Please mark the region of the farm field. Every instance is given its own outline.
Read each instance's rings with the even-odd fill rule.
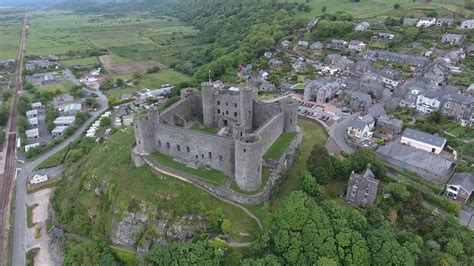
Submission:
[[[448,1],[450,0],[434,0],[429,3],[416,2],[410,1],[388,0],[362,0],[358,3],[352,2],[348,0],[337,0],[333,1],[321,0],[280,0],[280,2],[299,3],[303,3],[307,4],[312,8],[311,12],[306,12],[298,11],[297,15],[301,17],[312,18],[323,14],[322,9],[326,5],[326,12],[324,13],[332,14],[339,11],[343,11],[359,18],[365,18],[381,16],[391,16],[396,17],[407,16],[408,14],[406,9],[410,9],[410,13],[414,13],[418,11],[423,11],[436,10],[441,14],[450,15],[454,12],[468,18],[472,17],[473,12],[464,8],[464,1],[460,0]],[[393,6],[398,3],[401,7],[399,10],[394,10]]]
[[[98,64],[100,63],[97,57],[85,57],[83,58],[69,59],[60,61],[60,63],[64,65],[70,67],[70,66],[81,65],[79,66],[90,65]]]
[[[22,14],[12,13],[4,14],[0,13],[0,60],[13,59],[17,58],[20,41],[22,19]]]
[[[59,89],[61,92],[65,93],[70,91],[73,86],[73,83],[70,81],[63,81],[65,82],[52,84],[46,85],[39,85],[36,87],[40,90],[38,91],[43,91],[54,92]]]

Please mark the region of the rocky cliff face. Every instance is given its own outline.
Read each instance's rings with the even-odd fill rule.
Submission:
[[[139,252],[146,252],[152,245],[156,244],[163,245],[175,241],[183,242],[188,241],[198,234],[205,232],[207,225],[204,218],[198,215],[188,215],[180,218],[173,221],[169,221],[165,219],[149,219],[148,215],[144,213],[129,213],[121,222],[113,221],[111,240],[114,245],[122,246],[131,249],[135,249]]]

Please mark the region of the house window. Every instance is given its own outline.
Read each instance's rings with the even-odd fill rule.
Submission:
[[[198,155],[195,155],[195,158],[198,159],[199,158]]]
[[[180,146],[181,145],[177,144],[177,151],[180,151]]]
[[[204,154],[201,154],[201,158],[204,159]]]
[[[190,151],[190,149],[188,145],[187,148],[186,147],[188,154]]]
[[[212,153],[210,152],[208,152],[208,155],[209,159],[212,159]]]
[[[166,144],[167,149],[170,149],[170,143],[168,141]]]
[[[141,141],[139,139],[138,144],[141,144]]]

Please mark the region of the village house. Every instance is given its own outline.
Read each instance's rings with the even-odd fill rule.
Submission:
[[[370,30],[370,24],[368,22],[364,21],[365,22],[361,22],[355,26],[355,31],[366,31]]]
[[[291,42],[289,40],[285,40],[281,42],[281,46],[286,49],[287,49],[291,46]]]
[[[441,109],[441,112],[449,117],[454,118],[455,120],[464,124],[473,125],[474,123],[474,98],[467,96],[459,94],[451,94],[444,97],[444,102]]]
[[[374,34],[374,38],[378,39],[379,40],[393,40],[395,37],[395,35],[390,33],[382,32],[378,32]]]
[[[469,19],[471,20],[466,20],[461,23],[460,28],[463,29],[474,29],[474,19]]]
[[[436,23],[436,18],[430,17],[423,17],[419,19],[416,25],[416,27],[427,27],[434,26]]]
[[[26,112],[26,116],[28,119],[31,118],[36,118],[38,115],[38,110],[34,109],[32,110],[30,110]]]
[[[441,137],[420,131],[408,128],[402,133],[401,143],[406,145],[432,153],[436,154],[440,154],[446,144],[446,139]]]
[[[38,128],[33,128],[35,129],[30,129],[25,131],[25,133],[27,137],[28,140],[32,140],[40,138],[39,137],[39,132]]]
[[[435,111],[439,110],[441,103],[441,96],[439,92],[428,90],[426,90],[426,91],[419,95],[418,94],[416,105],[416,110],[424,114],[428,114],[434,111]]]
[[[364,42],[357,40],[352,40],[349,42],[348,49],[353,51],[360,52],[364,51],[366,47],[366,44]]]
[[[55,136],[59,136],[63,135],[65,131],[68,127],[69,126],[56,126],[51,132],[52,135]]]
[[[445,44],[462,44],[465,40],[465,36],[460,34],[455,34],[447,33],[443,35],[441,41]]]
[[[272,58],[273,57],[273,53],[269,51],[268,51],[264,53],[264,57],[268,59]]]
[[[371,138],[373,134],[373,130],[375,123],[375,121],[373,117],[369,114],[362,117],[359,117],[355,119],[353,119],[350,125],[347,129],[347,134],[352,137],[359,139],[366,139]]]
[[[418,20],[417,18],[404,18],[403,21],[403,26],[415,26],[417,24]]]
[[[38,142],[36,143],[28,144],[24,146],[25,153],[26,151],[27,153],[30,149],[39,147],[40,145],[40,143]]]
[[[366,208],[374,204],[377,194],[380,181],[376,179],[371,169],[369,164],[363,173],[359,174],[352,171],[347,184],[346,201],[350,204],[356,207],[362,208]]]
[[[454,22],[454,18],[438,18],[436,22],[436,25],[439,26],[451,26],[453,25],[455,21]]]
[[[57,126],[68,126],[72,125],[75,121],[75,117],[73,116],[60,116],[54,120],[54,124]]]
[[[356,91],[351,91],[349,94],[349,105],[351,109],[355,112],[363,111],[370,107],[371,106],[373,101],[371,97],[368,93]]]
[[[316,43],[312,43],[310,46],[310,49],[314,51],[321,50],[325,47],[324,46],[321,42],[314,42]]]
[[[293,69],[298,72],[302,72],[306,70],[306,63],[304,59],[300,58],[296,59],[292,65]]]
[[[393,134],[397,134],[397,135],[401,133],[403,129],[403,121],[400,120],[389,116],[387,115],[383,115],[378,118],[376,123],[376,127],[379,128],[383,129],[386,133]]]
[[[274,58],[273,58],[269,60],[269,63],[272,68],[276,68],[279,67],[284,64],[284,62],[278,59]]]
[[[305,80],[304,99],[306,101],[314,101],[319,104],[323,104],[328,102],[334,95],[338,91],[343,89],[343,85],[335,80],[330,78],[321,78],[323,79],[311,80]]]
[[[364,53],[363,58],[371,61],[378,60],[394,62],[403,63],[415,66],[424,66],[430,63],[430,59],[428,57],[403,54],[382,50],[368,50]]]
[[[465,172],[463,173],[455,173],[451,179],[447,184],[445,195],[449,198],[458,202],[462,204],[468,204],[470,196],[474,190],[474,174]]]
[[[34,109],[40,109],[42,107],[42,103],[40,102],[33,102],[35,103],[31,103],[31,108]]]
[[[42,175],[36,174],[30,179],[30,183],[33,184],[38,184],[44,182],[48,180],[48,176],[46,175]]]
[[[133,123],[133,118],[134,118],[133,114],[131,115],[126,115],[122,117],[122,121],[123,125],[128,126],[132,125]]]
[[[68,94],[62,94],[64,95],[60,95],[53,98],[53,102],[54,108],[58,110],[59,111],[63,111],[65,106],[71,103],[75,102],[74,97]]]
[[[303,49],[307,48],[309,44],[308,41],[306,41],[300,40],[302,41],[298,41],[297,46],[297,48]]]
[[[343,40],[332,39],[327,45],[327,48],[332,49],[340,50],[341,49],[345,48],[347,46],[347,42]]]
[[[64,115],[68,115],[68,116],[77,114],[77,113],[81,112],[82,108],[82,105],[79,103],[72,103],[65,106],[64,107],[64,112],[63,110]]]
[[[35,128],[38,127],[38,118],[36,117],[31,117],[33,118],[28,118],[28,124],[29,124],[31,128]]]

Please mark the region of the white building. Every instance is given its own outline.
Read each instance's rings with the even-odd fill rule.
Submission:
[[[38,128],[33,128],[35,129],[26,130],[25,133],[27,137],[28,140],[32,140],[40,138],[39,137],[39,132]]]
[[[471,20],[466,20],[462,22],[460,28],[465,29],[474,29],[474,19],[469,19]]]
[[[42,103],[40,102],[34,102],[36,103],[31,103],[31,108],[34,109],[38,109],[42,107]]]
[[[65,106],[64,107],[64,114],[69,116],[74,115],[82,110],[82,105],[79,103],[72,103]]]
[[[351,124],[347,129],[347,134],[353,137],[360,139],[366,139],[371,138],[373,134],[373,130],[375,123],[375,121],[373,117],[369,114],[367,115],[353,120]]]
[[[301,48],[307,48],[309,44],[308,41],[299,41],[297,44],[298,47]]]
[[[48,176],[46,175],[40,175],[36,174],[31,178],[30,183],[32,184],[36,184],[44,182],[48,180]]]
[[[439,110],[441,103],[438,94],[430,91],[427,91],[423,93],[419,95],[418,94],[416,105],[416,110],[422,113],[427,114],[431,113],[431,112]]]
[[[33,128],[39,127],[38,126],[38,119],[37,117],[33,117],[28,119],[28,124]]]
[[[56,126],[51,132],[53,136],[60,136],[64,134],[64,131],[69,127],[67,126]]]
[[[128,126],[132,124],[133,122],[133,120],[134,116],[132,115],[125,115],[127,116],[123,116],[122,119],[122,123],[126,126]]]
[[[40,146],[40,143],[32,143],[34,144],[29,144],[24,146],[25,152],[27,152],[32,148],[36,148]]]
[[[401,140],[401,144],[404,144],[416,148],[432,153],[439,154],[443,149],[446,143],[446,139],[438,136],[419,131],[413,129],[407,128],[403,133]]]
[[[75,121],[75,117],[73,116],[60,116],[54,120],[54,124],[57,126],[68,126],[72,125]]]
[[[421,19],[417,22],[416,27],[427,27],[434,26],[436,23],[436,18],[430,17],[422,17],[424,18],[419,18]]]
[[[35,109],[31,110],[30,110],[26,112],[27,119],[28,118],[34,118],[38,116],[38,111]]]

